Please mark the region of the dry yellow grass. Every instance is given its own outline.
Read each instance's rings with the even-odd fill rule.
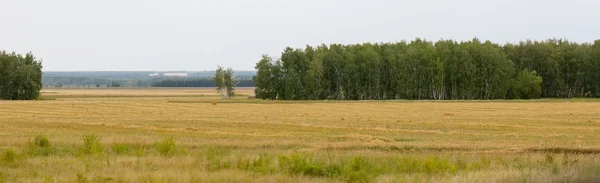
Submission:
[[[318,159],[342,161],[346,158],[363,157],[372,162],[374,167],[401,158],[412,158],[420,161],[432,157],[440,157],[454,161],[479,161],[482,157],[492,162],[485,168],[443,172],[387,173],[382,169],[365,181],[384,182],[498,182],[531,181],[539,182],[568,180],[577,181],[595,181],[600,170],[600,159],[596,153],[600,153],[600,100],[494,101],[464,101],[460,102],[418,101],[343,101],[274,102],[239,98],[222,101],[212,89],[54,89],[42,91],[46,97],[56,97],[56,100],[33,101],[0,101],[0,154],[10,148],[23,155],[18,164],[10,163],[0,164],[0,181],[17,182],[72,182],[76,181],[171,182],[327,182],[352,181],[351,177],[312,176],[278,171],[276,156],[290,156],[297,154]],[[68,153],[45,156],[31,156],[24,152],[36,135],[47,135],[52,146]],[[82,138],[86,133],[98,136],[105,152],[97,156],[84,156],[76,153],[83,143]],[[171,157],[163,157],[153,151],[153,143],[171,135],[183,152]],[[269,172],[250,171],[239,168],[241,160],[252,160],[264,154],[274,159]],[[116,155],[111,148],[114,144],[125,144],[142,149],[138,154]],[[578,161],[570,165],[558,163],[565,152]],[[230,162],[232,167],[223,166],[213,170],[213,161]],[[558,158],[546,167],[549,156]],[[252,89],[241,89],[242,93],[251,94]],[[217,105],[210,104],[215,100],[219,100]],[[552,166],[559,166],[557,173]]]

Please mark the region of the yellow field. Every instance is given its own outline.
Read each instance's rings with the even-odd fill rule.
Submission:
[[[598,182],[600,176],[600,100],[482,101],[311,101],[301,102],[252,100],[243,96],[227,100],[220,99],[212,89],[52,89],[43,90],[43,98],[55,100],[23,101],[0,101],[0,182],[255,182],[517,182],[550,182],[557,181]],[[40,135],[47,137],[51,146],[37,145],[33,139]],[[245,95],[252,95],[252,89],[245,88],[238,91]],[[83,135],[89,138],[84,144]],[[97,136],[99,145],[92,138]],[[210,104],[217,99],[218,105]],[[174,143],[168,140],[173,136]]]

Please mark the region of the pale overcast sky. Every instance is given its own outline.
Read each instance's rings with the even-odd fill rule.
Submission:
[[[252,70],[262,54],[278,56],[286,46],[297,47],[334,43],[388,42],[410,40],[419,37],[435,41],[442,38],[460,40],[467,40],[475,37],[500,43],[515,42],[525,39],[567,38],[579,42],[589,42],[600,38],[600,0],[422,0],[418,1],[384,0],[220,0],[100,0],[96,1],[70,0],[0,0],[0,50],[15,51],[22,53],[31,51],[38,57],[43,59],[44,71],[101,71],[184,70],[188,71],[213,70],[219,65],[241,70]]]

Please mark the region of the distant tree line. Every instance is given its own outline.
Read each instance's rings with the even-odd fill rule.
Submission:
[[[256,64],[257,74],[254,78],[256,87],[255,92],[257,98],[291,100],[317,100],[326,99],[349,100],[424,99],[454,100],[477,99],[511,99],[596,97],[600,97],[600,40],[591,43],[577,43],[559,39],[552,39],[544,41],[524,41],[517,44],[509,44],[501,45],[487,41],[483,42],[477,39],[463,42],[444,40],[433,42],[419,39],[409,42],[343,45],[336,44],[313,47],[309,46],[303,49],[286,48],[282,53],[280,59],[274,59],[266,55]]]
[[[75,77],[45,77],[41,79],[45,87],[216,87],[216,84],[212,78],[164,78],[142,79],[137,80],[135,79],[101,79],[97,78]],[[239,87],[254,87],[254,82],[250,79],[241,79],[240,82]]]
[[[41,69],[42,69],[41,61],[39,61],[30,53],[23,55],[12,53],[8,53],[5,51],[0,51],[0,99],[11,100],[32,100],[39,97],[39,92],[42,87],[41,79],[42,73]]]
[[[182,78],[176,79],[178,78],[173,78],[171,79],[163,79],[154,81],[151,86],[154,87],[217,87],[217,82],[216,84],[214,78]],[[245,80],[238,80],[239,83],[238,83],[237,87],[254,87],[254,81],[252,80],[247,79]]]
[[[215,71],[48,71],[43,73],[43,78],[89,78],[98,79],[121,80],[149,80],[159,78],[163,78],[165,73],[188,73],[189,78],[211,78],[215,75]],[[251,79],[255,75],[255,71],[238,71],[235,71],[237,79]],[[162,76],[150,76],[150,74],[158,74]]]
[[[65,86],[70,87],[95,87],[96,85],[109,86],[113,81],[106,79],[91,78],[83,77],[42,77],[42,82],[45,88],[46,87],[61,87]]]
[[[114,87],[150,87],[153,85],[160,87],[168,85],[172,87],[213,87],[217,84],[212,83],[200,84],[198,83],[178,82],[184,80],[203,80],[212,81],[216,71],[179,71],[190,74],[186,77],[151,76],[148,74],[161,73],[171,73],[169,72],[132,71],[79,71],[69,72],[49,71],[42,74],[42,83],[44,87]],[[252,78],[255,74],[255,71],[235,71],[235,79],[244,81],[241,83],[246,87],[254,87]]]

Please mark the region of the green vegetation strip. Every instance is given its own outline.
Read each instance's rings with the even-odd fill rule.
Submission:
[[[312,153],[297,153],[289,155],[279,155],[267,153],[263,153],[256,156],[236,156],[237,158],[230,158],[231,150],[212,146],[206,146],[204,153],[192,155],[188,154],[187,150],[178,146],[172,136],[156,142],[150,147],[114,143],[107,152],[97,136],[89,134],[82,137],[83,143],[81,147],[70,149],[62,149],[52,145],[46,136],[37,136],[32,139],[25,150],[21,153],[11,149],[0,151],[0,167],[14,168],[27,165],[27,158],[55,156],[70,156],[89,157],[80,159],[88,163],[95,161],[109,161],[108,156],[134,156],[141,157],[153,154],[166,158],[173,158],[177,156],[198,156],[208,171],[231,170],[240,170],[265,174],[282,174],[294,176],[298,175],[312,177],[319,177],[350,182],[370,182],[380,175],[416,174],[439,175],[451,175],[459,173],[494,169],[500,167],[512,169],[541,168],[556,174],[567,172],[580,162],[570,154],[598,154],[600,150],[562,149],[558,148],[542,149],[530,149],[531,152],[546,152],[544,159],[535,161],[521,158],[509,159],[500,157],[458,158],[447,157],[436,155],[416,157],[410,156],[374,157],[352,156],[345,156],[337,157],[331,154],[325,156]],[[87,180],[89,178],[81,173],[77,173],[77,181]],[[555,153],[562,153],[562,157],[555,155]],[[104,178],[113,180],[109,176]],[[149,151],[154,148],[154,152]]]

